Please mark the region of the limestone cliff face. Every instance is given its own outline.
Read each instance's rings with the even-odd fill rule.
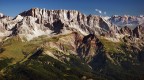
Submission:
[[[87,15],[83,14],[78,11],[74,10],[49,10],[36,8],[32,8],[32,9],[23,12],[18,15],[14,18],[9,17],[2,14],[0,14],[0,30],[1,36],[5,37],[9,36],[15,36],[17,35],[21,37],[22,38],[26,38],[27,40],[31,40],[36,37],[43,35],[51,36],[59,34],[67,34],[73,32],[78,32],[84,35],[93,34],[99,36],[103,35],[104,36],[108,39],[114,41],[115,38],[115,41],[120,41],[117,39],[122,38],[126,35],[134,35],[138,37],[139,31],[136,30],[136,29],[132,31],[132,30],[127,27],[125,27],[121,29],[112,23],[112,20],[119,22],[123,21],[124,23],[128,21],[126,20],[135,20],[135,17],[131,17],[125,16],[124,17],[120,16],[114,16],[107,20],[103,17],[94,15]],[[138,18],[142,19],[144,17],[142,16]],[[138,20],[139,22],[139,19]]]
[[[116,32],[112,25],[108,22],[103,19],[102,17],[91,15],[88,16],[77,11],[73,10],[49,10],[34,8],[32,9],[31,9],[20,14],[20,16],[25,17],[30,17],[35,18],[35,24],[39,24],[44,26],[41,27],[46,27],[48,29],[52,30],[52,32],[57,33],[63,33],[67,31],[77,31],[85,35],[90,34],[88,33],[93,33],[97,35],[99,35],[103,33],[104,32],[112,31]],[[28,20],[25,20],[29,22],[33,20],[31,19],[27,19]],[[56,32],[55,30],[54,32],[55,28],[57,28]]]
[[[11,29],[14,25],[15,23],[12,22],[12,18],[8,16],[6,16],[2,14],[0,14],[0,40],[1,42],[2,38],[9,36],[11,33],[12,32]]]

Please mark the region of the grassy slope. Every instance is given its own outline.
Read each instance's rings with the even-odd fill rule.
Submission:
[[[10,39],[4,42],[3,48],[6,50],[0,54],[0,57],[3,58],[13,58],[14,59],[14,63],[15,63],[23,59],[24,57],[23,51],[24,52],[31,53],[35,48],[36,45],[33,44],[32,46],[30,43],[25,42],[21,42],[20,40],[13,38],[11,39]]]
[[[134,76],[134,72],[136,70],[133,70],[129,68],[126,70],[116,65],[109,63],[108,62],[105,69],[103,69],[103,72],[91,72],[91,69],[85,64],[83,64],[83,61],[82,61],[75,56],[73,56],[69,55],[68,58],[70,58],[70,62],[63,60],[66,62],[64,63],[49,56],[42,56],[35,60],[32,60],[30,61],[26,59],[25,61],[20,64],[16,64],[11,66],[7,69],[11,71],[5,71],[9,73],[6,73],[9,78],[18,79],[23,79],[27,80],[29,77],[27,76],[31,76],[30,80],[31,79],[38,79],[40,78],[44,80],[45,78],[46,80],[52,78],[54,80],[57,78],[63,79],[64,78],[70,80],[68,79],[76,80],[80,79],[84,76],[86,76],[89,78],[99,79],[103,79],[105,75],[106,77],[110,76],[110,80],[113,79],[126,79],[128,75],[131,80],[131,76]],[[29,42],[23,42],[19,41],[19,38],[13,38],[8,40],[4,42],[4,46],[2,47],[6,50],[4,52],[0,54],[0,57],[6,58],[6,57],[10,59],[11,58],[15,59],[14,60],[13,63],[15,63],[22,60],[24,57],[22,51],[27,53],[28,54],[34,53],[33,52],[37,49],[35,48],[39,47],[46,42],[55,42],[59,41],[59,39],[68,35],[62,35],[64,36],[60,36],[49,38],[43,36],[36,38],[33,40]],[[117,43],[109,41],[103,38],[99,38],[100,40],[104,45],[106,52],[110,53],[108,54],[126,53],[123,49],[124,43],[122,42],[117,42]],[[125,55],[124,55],[117,57],[113,56],[112,59],[115,59],[113,60],[118,61],[118,58],[122,59],[123,62],[128,62],[123,59]],[[47,47],[46,50],[52,50],[52,52],[58,52],[58,50],[54,48],[51,48]],[[123,64],[123,65],[127,67],[128,66],[127,64]],[[7,61],[5,62],[9,63],[12,61]],[[34,76],[36,75],[39,77],[31,77]],[[137,75],[135,75],[135,77],[136,79]],[[103,74],[103,76],[100,75]],[[116,76],[119,75],[121,76]],[[98,74],[98,78],[97,76]],[[7,64],[6,65],[7,67]],[[112,73],[109,73],[110,72]],[[18,77],[19,76],[21,77]]]
[[[14,60],[13,64],[14,63],[15,63],[23,58],[24,56],[22,53],[22,48],[25,43],[23,43],[17,38],[11,38],[13,39],[9,39],[5,41],[2,47],[6,50],[4,51],[0,54],[1,59],[2,58],[13,58]]]
[[[92,79],[96,80],[101,80],[105,78],[102,78],[96,76],[96,75],[92,73],[90,68],[89,68],[87,64],[82,61],[77,57],[73,55],[66,56],[70,58],[70,63],[69,61],[65,61],[65,63],[59,61],[47,55],[40,55],[38,58],[25,61],[25,62],[19,65],[20,64],[17,64],[13,66],[11,66],[7,69],[6,74],[8,80],[15,80],[13,79],[18,80],[58,80],[56,79],[63,80],[82,80],[80,79],[84,76],[88,79],[94,78]]]
[[[61,80],[65,79],[68,80],[78,80],[82,78],[83,76],[87,76],[88,79],[92,78],[96,79],[100,79],[99,77],[95,77],[95,75],[91,73],[91,69],[82,61],[78,58],[76,56],[68,55],[70,56],[66,55],[64,56],[70,58],[70,62],[68,61],[67,61],[64,63],[49,56],[41,56],[35,60],[35,59],[30,60],[28,59],[27,59],[19,65],[17,62],[21,61],[24,57],[23,53],[21,52],[25,52],[28,54],[34,53],[32,52],[35,51],[37,47],[39,47],[46,42],[55,42],[59,41],[59,38],[67,36],[68,35],[62,35],[64,36],[60,36],[49,38],[47,38],[44,36],[39,37],[29,42],[22,42],[18,40],[20,39],[15,37],[4,42],[4,46],[2,47],[6,50],[2,53],[1,53],[0,57],[6,58],[12,58],[14,59],[13,63],[16,63],[10,66],[6,69],[5,73],[7,77],[6,79],[12,80],[10,79],[22,80],[26,80],[31,79],[38,80],[43,79],[41,80],[46,80],[50,79],[55,80],[58,78]],[[58,52],[58,50],[53,48],[48,48],[54,52]],[[50,64],[45,64],[48,63]],[[33,77],[36,76],[38,77]],[[66,47],[67,49],[67,46]]]
[[[126,49],[126,47],[130,47],[127,45],[122,41],[118,42],[114,42],[107,40],[102,37],[100,38],[99,38],[102,43],[103,43],[105,50],[111,58],[116,64],[114,64],[108,61],[107,62],[105,66],[105,69],[104,67],[102,72],[104,73],[104,74],[109,76],[112,77],[112,78],[118,80],[116,79],[123,80],[143,80],[144,72],[143,74],[144,69],[142,67],[143,65],[142,64],[140,65],[137,59],[138,54],[134,53],[136,52],[131,52]],[[136,64],[138,65],[135,65]]]
[[[64,37],[69,35],[71,34],[68,34],[64,35],[60,35],[55,37],[49,38],[45,36],[41,36],[32,40],[28,42],[22,42],[20,38],[18,37],[13,37],[3,42],[3,44],[2,48],[6,49],[1,53],[0,54],[0,58],[6,58],[11,59],[12,57],[13,61],[12,63],[14,64],[20,61],[25,58],[25,55],[27,55],[31,54],[39,47],[47,42],[56,42],[60,39],[58,38]],[[24,51],[24,55],[23,53]]]
[[[123,45],[124,47],[124,43],[122,41],[118,42],[113,42],[106,39],[102,37],[98,39],[100,39],[100,40],[103,44],[106,51],[106,52],[111,53],[118,53],[120,50],[120,53],[124,53],[122,51]]]

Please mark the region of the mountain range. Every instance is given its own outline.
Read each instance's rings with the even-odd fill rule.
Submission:
[[[143,33],[144,27],[144,15],[136,16],[128,16],[130,15],[118,16],[117,15],[110,17],[106,17],[94,15],[87,15],[75,10],[50,10],[35,8],[31,9],[23,12],[13,18],[0,13],[0,64],[2,64],[0,67],[1,72],[0,73],[0,79],[3,80],[143,80],[144,76],[144,71],[143,67],[144,61],[144,31]]]

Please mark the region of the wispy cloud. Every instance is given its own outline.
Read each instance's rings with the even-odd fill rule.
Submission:
[[[94,10],[100,14],[102,13],[102,11],[98,9],[96,9]]]
[[[98,9],[95,9],[95,11],[102,15],[104,14],[105,16],[107,13],[105,10],[104,12]]]

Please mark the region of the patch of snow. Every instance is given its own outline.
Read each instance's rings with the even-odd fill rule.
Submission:
[[[23,18],[21,15],[18,15],[15,20],[21,21]]]
[[[108,16],[104,16],[103,19],[105,19],[107,21],[111,18]]]

